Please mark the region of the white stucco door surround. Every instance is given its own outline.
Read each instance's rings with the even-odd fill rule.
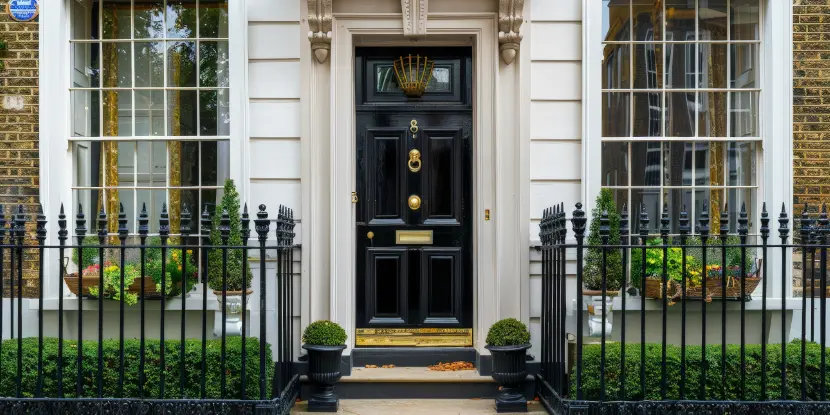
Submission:
[[[529,314],[528,286],[529,196],[528,144],[524,104],[521,72],[526,68],[518,58],[507,66],[499,57],[497,13],[430,13],[426,22],[426,35],[413,40],[405,37],[401,13],[333,13],[330,58],[321,64],[315,59],[310,49],[306,49],[304,62],[309,70],[304,76],[305,91],[303,148],[304,204],[308,240],[304,238],[302,326],[320,318],[328,318],[342,325],[349,335],[347,354],[354,345],[356,294],[355,257],[355,210],[350,195],[355,189],[355,142],[354,51],[356,46],[471,46],[473,50],[474,74],[473,216],[474,346],[485,355],[484,340],[491,324],[500,318],[511,317],[526,319]],[[485,210],[490,210],[490,220],[485,220]]]

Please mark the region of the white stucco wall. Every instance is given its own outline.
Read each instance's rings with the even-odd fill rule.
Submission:
[[[530,353],[539,356],[541,329],[540,325],[541,305],[541,256],[532,245],[538,245],[539,224],[543,209],[564,201],[566,210],[571,211],[575,203],[581,200],[582,173],[582,5],[580,0],[566,0],[552,1],[536,0],[531,2],[531,10],[528,22],[523,28],[525,35],[524,42],[530,42],[530,81],[531,85],[530,102],[530,233],[531,244],[530,261],[530,324],[533,346]],[[575,278],[568,278],[568,298],[575,296]],[[573,275],[575,264],[572,258],[569,267],[569,275]]]
[[[295,243],[302,244],[301,171],[300,95],[301,91],[300,58],[303,33],[300,26],[300,0],[247,0],[247,30],[248,54],[247,58],[248,134],[248,152],[241,160],[248,172],[250,184],[247,197],[250,208],[265,203],[271,218],[275,218],[279,204],[292,209],[298,224],[295,230]],[[294,312],[295,350],[299,355],[300,314],[301,304],[300,251],[294,254]],[[269,301],[267,307],[268,327],[276,327],[273,309],[275,302]],[[258,287],[258,263],[252,267],[255,275],[254,287]],[[269,258],[267,267],[271,269],[276,266],[275,258]],[[252,320],[257,321],[259,313],[252,310]]]

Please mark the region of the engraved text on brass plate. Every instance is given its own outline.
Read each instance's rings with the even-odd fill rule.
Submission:
[[[433,230],[396,230],[396,244],[420,244],[429,245],[433,244]]]
[[[412,329],[402,328],[381,328],[377,329],[359,328],[356,331],[356,346],[372,346],[376,347],[389,346],[444,347],[463,347],[472,346],[472,329],[456,328],[416,328]]]

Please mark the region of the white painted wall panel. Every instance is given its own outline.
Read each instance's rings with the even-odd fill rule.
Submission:
[[[249,23],[248,30],[248,41],[249,59],[299,59],[300,55],[300,28],[298,23]]]
[[[582,40],[581,23],[575,22],[534,22],[530,25],[533,39],[542,40],[531,43],[531,59],[534,61],[545,60],[580,60],[582,53]]]
[[[248,10],[248,21],[287,21],[296,22],[300,20],[300,0],[247,0]]]
[[[568,61],[566,62],[533,62],[531,66],[531,99],[550,100],[581,100],[582,86],[581,62],[576,62]]]
[[[301,176],[301,166],[300,151],[301,143],[299,139],[279,139],[275,140],[267,139],[256,139],[250,141],[250,174],[252,179],[299,179]]]
[[[249,63],[249,98],[294,98],[299,99],[300,95],[300,62],[266,61],[267,62],[258,61]]]
[[[578,181],[581,177],[581,142],[577,141],[531,141],[530,148],[530,176],[531,180],[571,180]]]
[[[283,205],[294,210],[295,218],[300,218],[301,212],[301,187],[299,178],[290,180],[251,180],[251,191],[252,195],[256,195],[257,203],[265,203],[268,207],[269,217],[275,216],[279,205]]]
[[[582,17],[582,0],[531,0],[531,18],[535,21],[581,21]]]
[[[577,182],[570,183],[566,182],[549,183],[541,182],[543,183],[535,182],[531,184],[530,192],[531,196],[530,205],[530,218],[540,219],[544,209],[552,206],[557,203],[564,202],[567,210],[573,209],[574,204],[581,199],[581,184]]]
[[[582,136],[582,127],[581,102],[577,101],[532,101],[530,105],[530,133],[531,139],[580,139]]]
[[[250,102],[249,107],[250,137],[255,138],[279,138],[283,137],[294,138],[300,137],[300,105],[299,101],[291,101],[289,102]]]

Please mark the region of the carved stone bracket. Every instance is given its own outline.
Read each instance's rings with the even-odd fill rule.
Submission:
[[[498,37],[500,54],[504,62],[509,65],[515,59],[522,37],[520,30],[523,20],[523,14],[524,0],[499,0],[499,30]]]
[[[332,0],[307,0],[309,17],[308,15],[309,31],[308,36],[311,43],[311,49],[319,63],[325,62],[329,54],[331,48],[332,34]]]
[[[401,0],[403,27],[404,35],[408,37],[426,36],[426,27],[428,8],[428,0]]]

